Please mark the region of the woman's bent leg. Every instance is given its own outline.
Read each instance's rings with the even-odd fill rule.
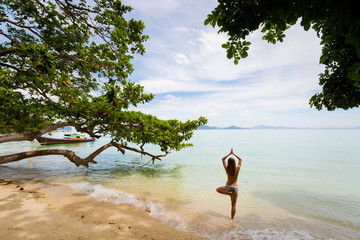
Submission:
[[[227,195],[231,196],[231,194],[225,186],[220,186],[222,187],[218,187],[216,190],[218,193]]]

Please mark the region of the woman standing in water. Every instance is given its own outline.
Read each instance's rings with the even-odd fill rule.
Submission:
[[[233,149],[231,149],[230,153],[222,158],[223,165],[225,169],[227,176],[227,181],[225,186],[218,187],[216,190],[217,192],[222,194],[229,195],[231,198],[231,219],[233,219],[235,215],[236,209],[236,203],[238,195],[238,187],[237,180],[238,176],[241,166],[242,160],[240,157],[233,153]],[[230,157],[227,164],[226,163],[226,158],[232,154],[239,160],[237,167],[236,162],[234,158]]]

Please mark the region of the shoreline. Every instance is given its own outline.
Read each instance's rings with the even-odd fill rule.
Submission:
[[[161,223],[160,220],[151,217],[147,211],[142,210],[130,205],[116,205],[103,201],[98,201],[90,196],[78,193],[74,190],[67,186],[51,183],[33,181],[29,183],[25,183],[14,180],[8,180],[0,179],[0,239],[17,239],[21,240],[30,239],[34,240],[47,239],[57,240],[64,239],[70,240],[101,239],[105,240],[110,239],[200,239],[207,239],[190,232],[179,231],[167,224]]]

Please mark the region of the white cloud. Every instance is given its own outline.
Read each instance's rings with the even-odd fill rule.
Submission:
[[[192,32],[196,32],[198,31],[194,28],[189,28],[182,26],[178,26],[172,29],[177,32],[178,32],[182,33],[180,32],[187,33]]]
[[[181,104],[182,99],[178,97],[174,97],[176,96],[169,94],[165,96],[165,100],[166,98],[165,102],[168,103],[173,103],[179,105],[177,104]]]
[[[174,59],[178,64],[189,65],[191,64],[191,62],[189,58],[183,53],[175,53],[174,55]]]
[[[208,82],[205,83],[205,87],[200,84],[190,84],[186,90],[181,82],[195,81],[222,81],[239,80],[247,78],[253,78],[260,75],[265,71],[268,77],[263,75],[264,79],[256,79],[265,82],[280,70],[285,84],[299,75],[291,75],[289,71],[293,68],[300,69],[305,82],[309,83],[313,87],[317,85],[312,83],[322,69],[318,64],[320,53],[319,42],[314,33],[304,32],[296,26],[293,31],[289,32],[287,41],[279,45],[271,45],[261,40],[261,36],[254,37],[249,57],[240,61],[239,65],[234,65],[232,60],[227,59],[226,52],[221,46],[227,39],[222,35],[218,35],[216,30],[212,29],[206,29],[186,31],[186,27],[179,27],[181,31],[192,34],[179,35],[175,33],[177,41],[167,41],[167,39],[159,40],[162,42],[149,46],[158,49],[149,51],[159,53],[153,58],[150,57],[146,59],[146,64],[151,64],[151,69],[149,69],[151,77],[147,79],[139,79],[140,83],[158,78],[168,79],[169,82],[176,83],[180,87],[176,89],[176,84],[172,84],[172,88],[168,91],[202,91],[207,88],[210,90]],[[159,93],[164,92],[163,81],[153,81],[151,89],[163,89]],[[154,86],[161,83],[161,87]]]
[[[141,85],[144,86],[147,92],[156,93],[162,93],[183,90],[185,91],[187,88],[186,84],[169,79],[163,78],[149,78],[151,79],[147,79],[140,82]]]
[[[221,48],[222,44],[226,42],[226,36],[218,34],[217,29],[202,25],[203,20],[217,3],[215,0],[207,1],[157,1],[153,3],[160,8],[154,10],[147,1],[136,0],[134,7],[141,3],[140,11],[149,22],[149,32],[154,33],[146,45],[147,53],[144,57],[137,58],[134,66],[136,70],[134,75],[137,82],[144,85],[146,91],[159,94],[154,102],[142,107],[144,111],[165,119],[177,118],[183,120],[205,116],[210,119],[209,124],[222,126],[231,125],[250,126],[263,124],[288,126],[321,125],[328,121],[328,125],[332,124],[330,116],[338,118],[343,112],[332,114],[325,112],[319,112],[309,108],[308,101],[313,94],[321,90],[318,84],[318,74],[323,71],[323,67],[318,64],[321,52],[320,41],[312,30],[306,32],[297,24],[287,31],[285,41],[276,45],[270,44],[262,40],[262,35],[259,31],[252,34],[249,39],[252,43],[249,52],[249,57],[240,61],[236,67],[231,60],[227,59],[225,49]],[[161,21],[157,21],[160,15],[167,16]],[[338,124],[339,120],[334,120],[333,124]],[[159,11],[164,11],[159,15],[155,13]],[[142,70],[137,74],[137,68]],[[354,115],[359,116],[358,110]]]

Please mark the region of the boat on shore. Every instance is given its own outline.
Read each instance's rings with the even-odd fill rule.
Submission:
[[[61,144],[77,143],[90,142],[95,141],[95,138],[88,138],[84,135],[76,134],[65,134],[63,138],[57,138],[45,137],[41,137],[37,138],[38,142],[42,145]]]

